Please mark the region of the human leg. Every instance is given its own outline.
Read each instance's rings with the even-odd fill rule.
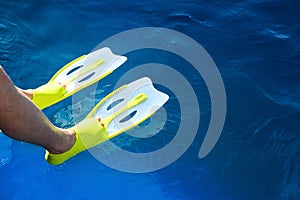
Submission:
[[[29,97],[19,92],[9,78],[1,66],[0,67],[0,94],[1,98],[0,109],[0,128],[3,132],[3,133],[12,138],[23,141],[39,145],[45,148],[50,152],[55,153],[61,153],[66,151],[71,148],[75,141],[75,132],[67,129],[61,129],[54,126],[46,117],[29,99]]]

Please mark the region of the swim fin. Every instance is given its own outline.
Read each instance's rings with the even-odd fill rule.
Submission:
[[[146,77],[144,77],[133,82],[127,85],[122,86],[108,95],[98,103],[82,122],[70,129],[76,132],[76,141],[72,148],[66,152],[61,154],[52,154],[47,151],[45,157],[48,163],[55,165],[60,164],[77,154],[85,150],[108,140],[138,125],[155,113],[158,109],[164,105],[169,98],[167,94],[161,92],[155,89],[150,79]],[[97,119],[101,117],[101,125]]]
[[[113,54],[109,48],[105,47],[106,48],[99,49],[87,55],[84,55],[72,61],[59,70],[50,80],[48,83],[36,89],[33,89],[33,97],[32,101],[41,109],[48,107],[70,96],[82,89],[89,86],[98,81],[102,79],[111,73],[117,68],[123,64],[127,59],[125,56],[121,56]],[[62,85],[57,83],[61,83],[66,85],[66,88],[62,87]]]

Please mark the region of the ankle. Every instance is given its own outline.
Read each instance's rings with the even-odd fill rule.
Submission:
[[[50,153],[55,154],[60,154],[65,152],[71,149],[73,146],[76,140],[76,133],[74,131],[67,129],[60,129],[61,133],[60,138],[59,140],[62,142],[56,142],[54,147],[52,148],[47,149]]]
[[[26,90],[20,89],[18,90],[31,100],[33,99],[33,90],[30,89]]]

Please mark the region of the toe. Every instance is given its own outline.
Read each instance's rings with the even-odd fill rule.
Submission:
[[[99,123],[100,123],[102,127],[104,127],[104,123],[101,122],[101,118],[99,116],[97,119]]]
[[[58,84],[62,86],[64,88],[66,88],[66,84],[64,83],[58,82]]]

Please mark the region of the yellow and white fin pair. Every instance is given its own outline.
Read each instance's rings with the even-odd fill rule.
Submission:
[[[99,102],[82,122],[71,128],[76,134],[76,141],[72,148],[65,153],[57,154],[53,154],[47,151],[45,157],[48,163],[55,165],[60,164],[77,154],[85,150],[95,146],[112,138],[138,125],[155,113],[161,107],[166,103],[169,97],[165,94],[155,89],[149,77],[144,77],[121,87],[112,92]],[[72,61],[62,68],[52,77],[48,83],[38,88],[33,90],[33,102],[41,109],[48,107],[72,95],[80,90],[89,86],[107,76],[124,63],[127,59],[125,56],[115,55],[108,47],[97,50],[87,55],[84,55]],[[101,123],[97,120],[101,117]],[[64,83],[65,87],[62,86]]]

